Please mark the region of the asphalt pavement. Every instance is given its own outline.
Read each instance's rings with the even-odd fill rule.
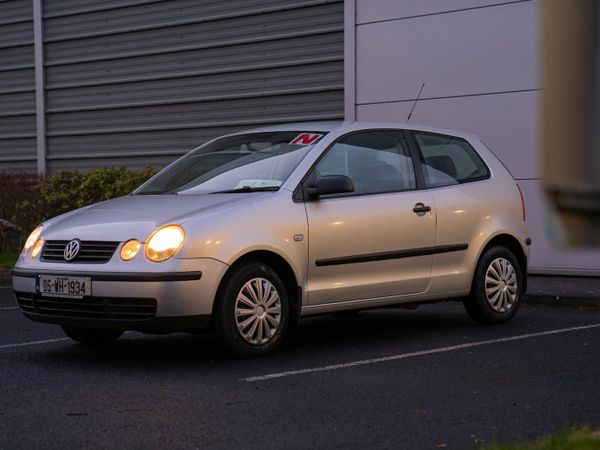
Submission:
[[[61,448],[257,448],[392,448],[397,449],[476,448],[497,440],[510,441],[532,438],[568,427],[581,425],[600,426],[600,309],[524,305],[511,323],[501,326],[480,326],[468,319],[460,304],[448,303],[422,306],[415,310],[388,309],[362,312],[354,316],[326,316],[304,319],[296,336],[273,356],[251,360],[230,359],[217,353],[208,337],[180,334],[153,337],[130,332],[111,347],[90,350],[65,339],[58,327],[27,321],[15,305],[10,288],[0,288],[0,449]]]

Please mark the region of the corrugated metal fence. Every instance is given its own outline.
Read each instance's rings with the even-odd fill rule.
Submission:
[[[32,0],[13,0],[0,3],[0,169],[35,170],[36,164],[34,52],[33,39]]]
[[[43,0],[43,15],[47,156],[49,171],[72,167],[83,168],[110,165],[138,167],[150,164],[162,165],[215,135],[263,124],[302,120],[342,119],[343,115],[343,1],[255,0],[202,1],[192,0]],[[0,3],[0,169],[35,168],[35,91],[31,0],[10,0]]]

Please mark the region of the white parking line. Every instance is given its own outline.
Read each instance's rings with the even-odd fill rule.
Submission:
[[[12,289],[12,286],[0,286],[0,289]]]
[[[8,344],[4,345],[0,345],[0,350],[4,349],[20,347],[45,344],[60,342],[69,340],[69,338],[58,338],[56,339],[50,339],[37,341],[33,341],[20,343]]]
[[[13,310],[20,309],[20,308],[16,306],[14,307],[0,307],[0,310]]]
[[[300,375],[309,373],[329,371],[367,365],[410,358],[415,357],[447,352],[480,346],[506,342],[515,341],[544,336],[571,332],[596,328],[600,327],[600,323],[588,325],[566,328],[514,336],[505,338],[501,338],[475,342],[427,350],[394,355],[345,363],[282,372],[250,377],[241,379],[242,381],[251,382],[263,381],[278,378]]]

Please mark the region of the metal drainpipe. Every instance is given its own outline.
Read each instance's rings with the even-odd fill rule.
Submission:
[[[35,87],[36,133],[37,167],[37,173],[45,176],[47,168],[46,159],[47,154],[46,139],[45,95],[44,47],[43,36],[43,7],[42,0],[33,0],[33,20],[34,42]]]

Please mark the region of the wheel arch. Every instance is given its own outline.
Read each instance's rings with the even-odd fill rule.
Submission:
[[[290,299],[290,319],[289,326],[296,326],[299,320],[302,303],[302,291],[295,273],[292,267],[284,257],[270,250],[252,250],[238,257],[224,273],[219,283],[215,298],[216,302],[220,298],[222,291],[225,287],[231,273],[242,264],[250,261],[264,263],[271,267],[282,279],[286,287],[288,295]],[[215,308],[213,303],[213,313]]]
[[[484,245],[479,254],[477,260],[478,264],[483,254],[489,249],[495,246],[502,246],[510,250],[516,257],[523,275],[523,292],[525,292],[527,288],[527,256],[519,240],[511,234],[505,233],[501,233],[490,238],[488,242]],[[475,276],[475,272],[474,270],[472,282],[473,282]]]

